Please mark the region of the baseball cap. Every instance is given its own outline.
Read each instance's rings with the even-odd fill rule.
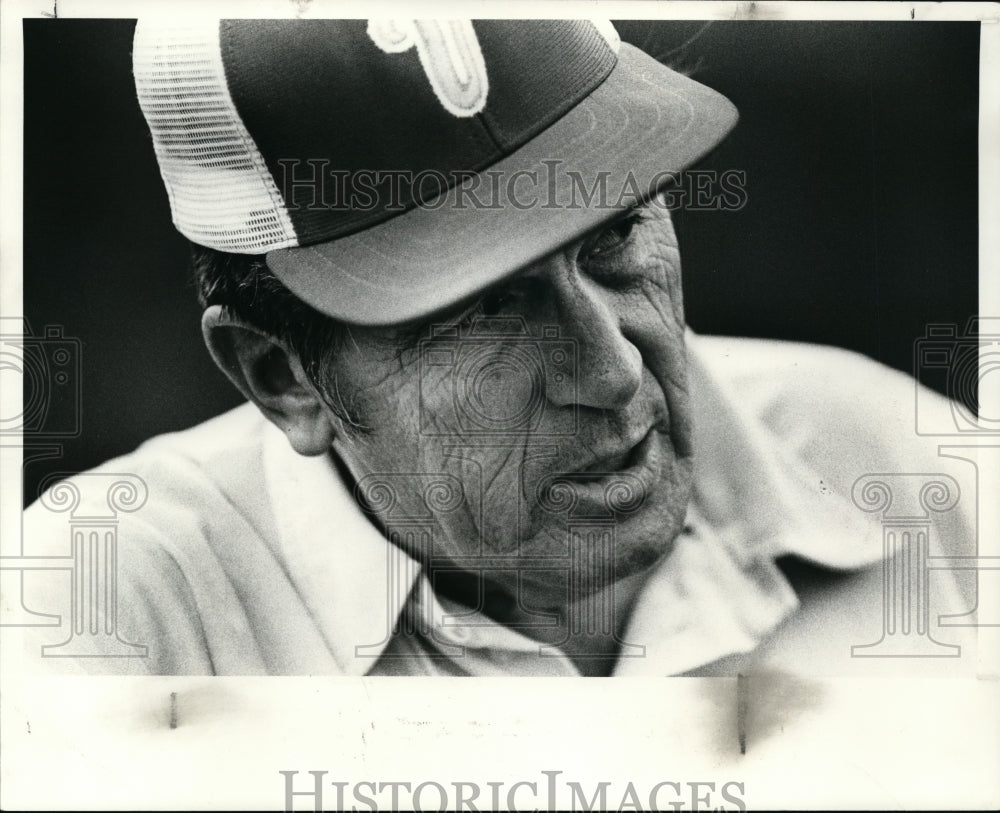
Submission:
[[[563,20],[218,20],[186,24],[140,20],[134,37],[133,68],[139,102],[150,130],[176,228],[194,243],[226,252],[265,255],[268,268],[299,298],[328,316],[357,325],[388,325],[423,318],[478,293],[642,200],[717,144],[736,123],[737,111],[725,97],[620,41],[611,23]]]

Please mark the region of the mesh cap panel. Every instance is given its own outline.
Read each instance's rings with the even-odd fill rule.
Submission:
[[[229,252],[255,254],[299,245],[296,234],[281,197],[261,155],[237,113],[226,82],[219,43],[218,20],[180,26],[164,23],[139,21],[134,41],[133,68],[139,103],[149,126],[162,177],[170,200],[174,224],[181,233],[198,244]]]

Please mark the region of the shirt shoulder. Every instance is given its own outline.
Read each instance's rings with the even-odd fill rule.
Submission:
[[[218,526],[231,524],[233,517],[240,517],[247,526],[266,534],[269,520],[266,499],[262,501],[263,479],[261,436],[266,421],[248,404],[186,430],[162,435],[146,441],[133,452],[107,461],[92,469],[70,476],[57,475],[43,485],[43,495],[25,510],[26,530],[75,522],[87,517],[114,519],[122,531],[134,530],[139,538],[158,535],[169,536],[190,553],[194,553],[199,543],[216,536]]]
[[[807,460],[828,465],[848,464],[855,473],[909,469],[938,460],[937,439],[916,434],[916,409],[933,412],[939,421],[947,418],[951,403],[942,396],[920,385],[910,376],[856,352],[830,346],[787,341],[709,336],[696,336],[692,343],[693,350],[716,382],[738,401],[742,410]]]
[[[695,336],[689,344],[695,363],[705,369],[703,380],[721,394],[712,405],[731,410],[740,420],[719,445],[732,450],[736,436],[750,436],[766,464],[753,472],[755,485],[762,481],[787,498],[774,504],[806,507],[785,551],[802,558],[786,563],[803,606],[770,643],[765,660],[789,668],[807,668],[826,673],[846,673],[871,662],[851,658],[852,647],[878,640],[886,604],[882,575],[905,563],[906,550],[884,551],[897,518],[910,525],[921,517],[928,536],[928,555],[975,555],[977,480],[975,465],[941,449],[942,438],[917,432],[917,409],[933,425],[944,425],[951,419],[952,402],[920,385],[910,376],[857,353],[833,347],[772,340]],[[968,572],[939,570],[929,582],[932,616],[968,614],[975,606],[975,579]],[[932,481],[948,483],[949,499],[929,508],[922,503],[925,483]],[[842,570],[837,562],[839,552],[852,547],[874,554],[866,567],[861,556]],[[878,498],[867,504],[859,488],[869,483],[890,497],[883,505]],[[729,457],[724,467],[741,486],[740,459]],[[752,503],[751,516],[766,510],[770,493]],[[960,633],[939,630],[935,632],[958,648]],[[849,524],[867,518],[869,530]]]
[[[62,654],[71,659],[71,650],[81,650],[73,665],[100,672],[192,674],[235,670],[246,673],[267,671],[266,658],[260,653],[261,613],[268,613],[270,601],[260,599],[261,585],[279,581],[282,569],[263,473],[261,437],[266,422],[250,404],[186,430],[153,438],[131,453],[109,461],[93,469],[55,482],[23,514],[23,552],[46,566],[25,573],[24,603],[36,612],[60,618],[59,626],[34,631],[53,660],[43,666],[58,666],[60,641],[73,643]],[[119,639],[133,645],[132,651],[115,643]]]

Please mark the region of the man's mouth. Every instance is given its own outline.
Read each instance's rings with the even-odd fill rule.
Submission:
[[[629,514],[638,509],[655,489],[664,460],[663,432],[654,426],[632,445],[608,452],[584,467],[546,475],[539,481],[536,492],[540,507],[549,512],[560,513],[568,511],[575,517],[591,516],[608,518],[610,512]]]
[[[654,428],[649,430],[631,446],[602,456],[589,465],[572,474],[573,480],[579,482],[590,482],[604,479],[615,474],[632,473],[648,461],[655,432]]]

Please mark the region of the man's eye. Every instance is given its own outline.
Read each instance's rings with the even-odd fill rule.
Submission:
[[[505,285],[492,290],[487,290],[475,304],[463,314],[460,320],[460,325],[468,325],[477,318],[502,316],[508,313],[515,307],[519,297],[519,291]]]
[[[480,302],[483,314],[487,316],[493,316],[500,315],[513,304],[515,297],[513,293],[507,289],[499,289],[501,290],[489,291],[483,296]]]
[[[508,291],[487,291],[482,297],[457,318],[456,325],[462,328],[469,328],[478,318],[500,316],[512,298]]]
[[[626,243],[631,235],[639,215],[632,215],[613,222],[596,235],[585,247],[585,255],[586,259],[602,258],[602,256],[610,254]]]

